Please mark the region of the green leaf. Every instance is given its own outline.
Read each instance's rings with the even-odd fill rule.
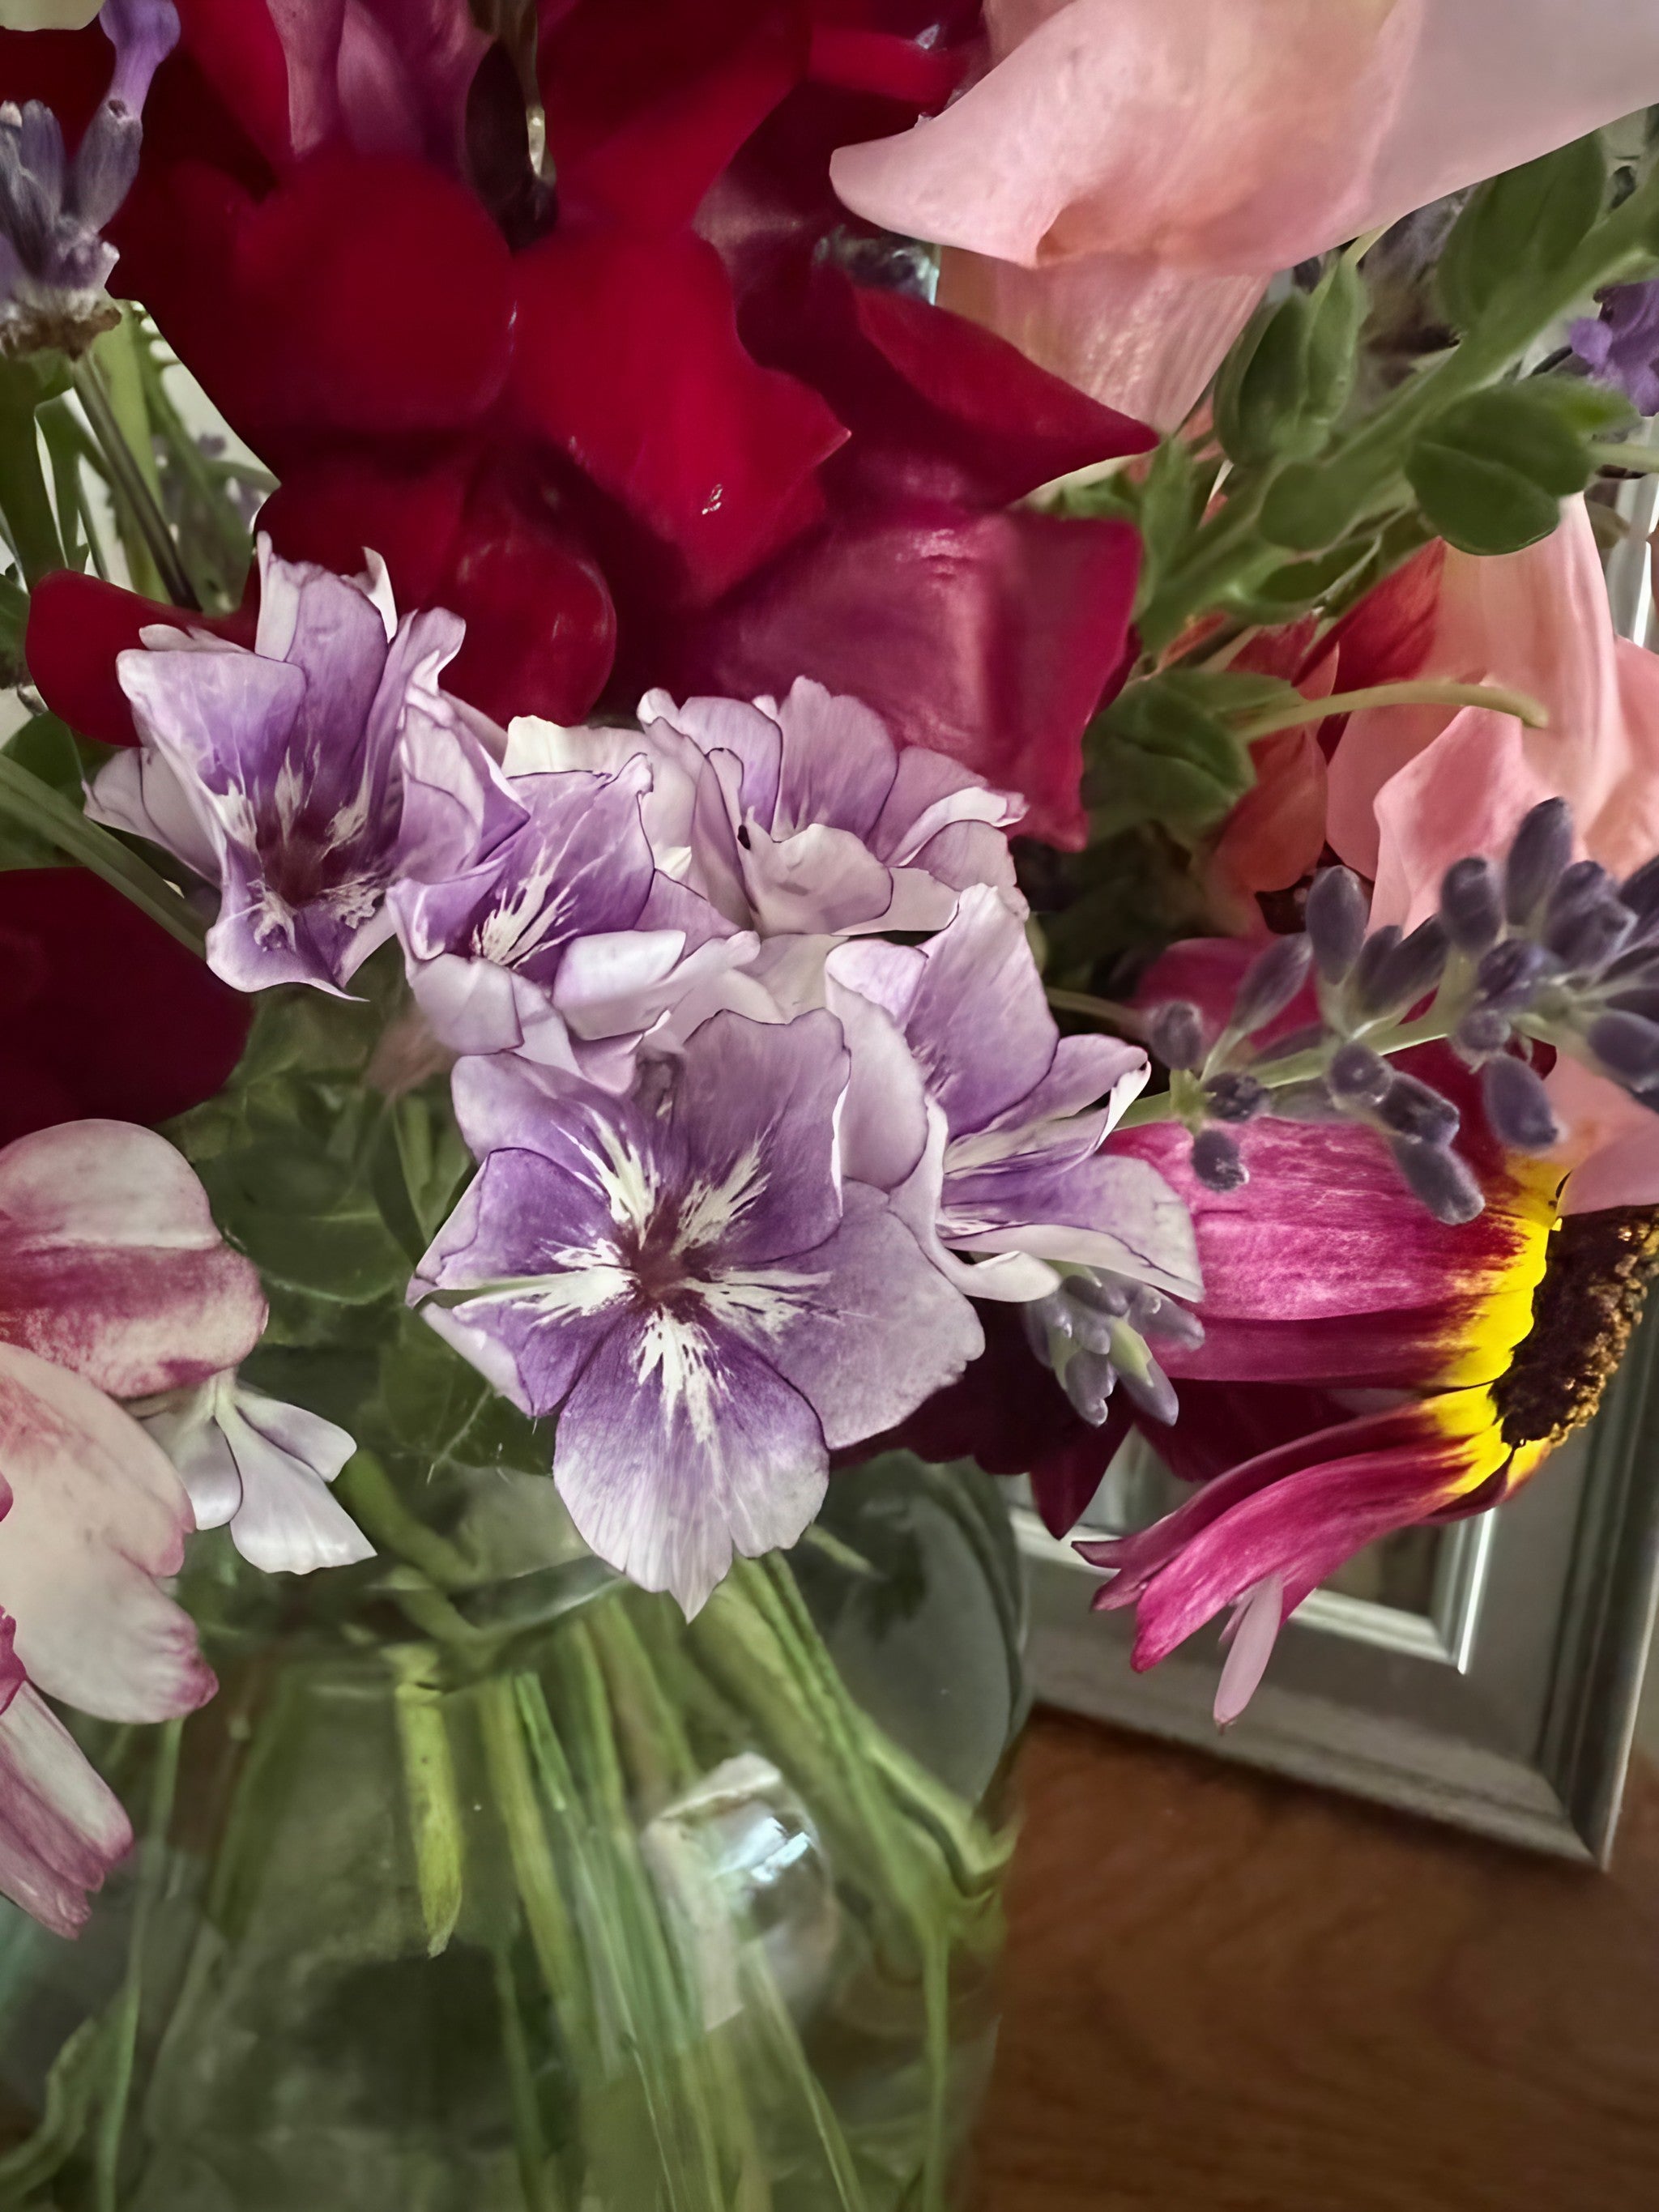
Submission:
[[[1524,382],[1472,395],[1437,416],[1418,438],[1407,459],[1406,473],[1426,517],[1437,533],[1460,550],[1477,556],[1510,553],[1550,535],[1559,522],[1560,501],[1585,488],[1595,464],[1584,438],[1553,392]]]
[[[1287,465],[1273,483],[1264,501],[1259,525],[1261,535],[1268,544],[1298,555],[1320,555],[1348,538],[1376,500],[1378,491],[1375,470],[1367,461],[1347,468],[1340,464],[1298,461]]]
[[[1089,764],[1084,785],[1094,837],[1098,839],[1146,821],[1158,823],[1182,842],[1190,842],[1227,812],[1255,781],[1249,750],[1220,720],[1215,706],[1227,694],[1205,672],[1174,671],[1129,685],[1091,726],[1085,744]],[[1264,679],[1241,679],[1253,689],[1259,684]]]
[[[1607,161],[1600,135],[1593,134],[1481,185],[1463,210],[1447,240],[1435,275],[1436,293],[1441,309],[1454,328],[1468,331],[1494,303],[1561,273],[1601,213],[1607,192]]]
[[[1228,456],[1241,466],[1259,466],[1278,459],[1307,457],[1320,449],[1352,391],[1367,294],[1356,266],[1346,256],[1339,256],[1311,292],[1297,289],[1260,311],[1224,362],[1218,382],[1214,408],[1218,434]]]
[[[295,1128],[281,1137],[272,1135],[197,1163],[220,1224],[272,1281],[337,1304],[361,1305],[399,1291],[408,1280],[410,1263],[386,1226],[372,1196],[303,1129]]]
[[[87,820],[78,805],[25,768],[9,750],[0,753],[0,815],[100,875],[190,949],[200,953],[205,939],[205,925],[174,888],[111,832]]]
[[[1375,557],[1378,541],[1374,535],[1349,540],[1312,559],[1285,564],[1248,591],[1230,593],[1229,605],[1252,622],[1273,627],[1321,606],[1347,586]]]

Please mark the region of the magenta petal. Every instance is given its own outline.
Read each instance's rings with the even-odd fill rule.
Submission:
[[[60,1721],[33,1690],[24,1683],[0,1710],[0,1892],[58,1936],[74,1936],[88,1917],[88,1896],[132,1844],[131,1828],[119,1802],[96,1773]]]
[[[265,1305],[254,1268],[225,1245],[212,1219],[204,1190],[181,1155],[159,1135],[124,1123],[89,1121],[59,1124],[0,1149],[0,1342],[20,1346],[76,1372],[116,1397],[138,1397],[191,1383],[237,1364],[252,1350],[264,1326]]]

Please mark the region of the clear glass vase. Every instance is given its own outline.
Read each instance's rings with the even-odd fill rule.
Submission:
[[[1006,1835],[997,1812],[1006,1757],[1020,1717],[1018,1571],[994,1484],[892,1455],[836,1476],[825,1518],[792,1557],[740,1563],[696,1619],[620,1583],[575,1541],[546,1480],[493,1474],[440,1535],[390,1498],[353,1499],[402,1555],[306,1580],[252,1577],[221,1540],[204,1541],[186,1582],[222,1689],[199,1715],[167,1729],[87,1731],[84,1740],[127,1798],[141,1842],[73,1946],[0,1908],[0,2206],[94,2212],[891,2212],[943,2205],[990,2055]]]

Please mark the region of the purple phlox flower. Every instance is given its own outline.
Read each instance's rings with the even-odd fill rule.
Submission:
[[[644,733],[657,749],[672,747],[696,795],[684,836],[690,853],[686,879],[738,925],[767,936],[934,930],[949,920],[963,886],[991,882],[1018,898],[1005,830],[1024,810],[1018,797],[994,791],[954,760],[920,747],[899,748],[869,708],[801,678],[783,702],[695,699],[678,706],[662,691],[647,693],[638,709]]]
[[[892,1193],[895,1205],[947,1279],[976,1296],[1024,1302],[1056,1291],[1063,1266],[1103,1268],[1177,1297],[1200,1294],[1195,1241],[1185,1206],[1155,1169],[1100,1149],[1117,1118],[1146,1084],[1149,1063],[1139,1048],[1102,1036],[1060,1037],[1018,911],[994,887],[966,890],[953,921],[919,949],[868,940],[839,946],[828,959],[828,999],[846,1034],[854,1067],[841,1129],[845,1172]]]
[[[1644,416],[1659,414],[1659,279],[1615,286],[1601,295],[1600,319],[1582,319],[1572,323],[1569,335],[1573,351],[1601,380],[1623,391]]]
[[[411,729],[402,750],[405,829],[420,856],[417,869],[392,886],[388,900],[416,997],[440,1040],[462,1054],[513,1051],[619,1090],[631,1082],[635,1047],[670,1012],[714,992],[759,946],[752,933],[738,933],[708,903],[658,871],[641,813],[653,790],[653,765],[638,741],[608,769],[557,769],[507,776],[483,744],[466,733],[426,724]]]
[[[456,1110],[483,1167],[410,1285],[410,1301],[518,1406],[534,1415],[559,1413],[553,1475],[579,1530],[594,1551],[647,1589],[672,1590],[689,1614],[700,1607],[737,1553],[752,1556],[798,1540],[822,1502],[830,1451],[883,1431],[958,1373],[983,1347],[973,1309],[932,1267],[882,1194],[841,1177],[835,1132],[849,1068],[838,1024],[823,1012],[769,1025],[726,1011],[699,1027],[678,1060],[644,1062],[635,1091],[622,1097],[512,1057],[462,1060],[454,1073]]]
[[[40,101],[0,103],[0,350],[25,351],[55,345],[78,353],[119,319],[104,289],[118,256],[100,234],[122,205],[137,173],[142,143],[142,111],[154,71],[178,40],[180,25],[171,0],[109,0],[102,11],[103,26],[116,50],[112,84],[70,158],[57,115]],[[30,9],[15,27],[79,27],[90,11]]]
[[[357,581],[276,558],[261,539],[262,600],[254,649],[158,626],[144,632],[145,648],[121,653],[117,667],[143,741],[138,752],[118,754],[94,779],[88,810],[91,817],[158,842],[221,888],[221,909],[207,939],[214,970],[243,991],[299,981],[337,992],[392,930],[384,896],[393,878],[420,860],[404,820],[400,745],[416,729],[454,743],[489,726],[438,688],[437,676],[459,647],[465,627],[454,614],[431,609],[397,621],[381,564],[371,555],[369,576]]]
[[[306,1408],[287,1404],[246,1387],[232,1370],[131,1408],[173,1463],[188,1492],[198,1529],[228,1526],[238,1553],[262,1571],[307,1572],[373,1558],[374,1549],[328,1489],[356,1449],[351,1434]]]

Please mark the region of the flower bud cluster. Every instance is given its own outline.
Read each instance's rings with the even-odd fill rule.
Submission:
[[[1178,1411],[1175,1389],[1159,1365],[1149,1339],[1189,1351],[1203,1341],[1202,1324],[1186,1308],[1144,1284],[1102,1268],[1067,1270],[1058,1290],[1022,1309],[1028,1336],[1037,1358],[1054,1373],[1077,1413],[1093,1426],[1104,1425],[1113,1390],[1120,1382],[1139,1412],[1163,1424],[1173,1424]]]

